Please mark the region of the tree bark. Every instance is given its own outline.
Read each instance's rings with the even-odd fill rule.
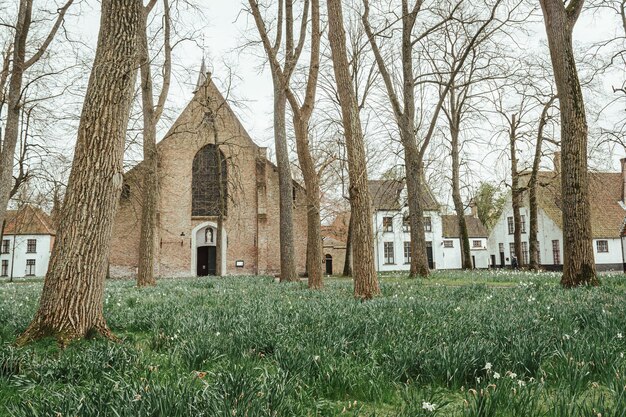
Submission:
[[[350,214],[350,219],[348,224],[348,228],[346,240],[346,247],[344,263],[342,275],[345,277],[352,276],[352,246],[351,242],[352,242],[353,218]]]
[[[538,231],[538,213],[537,190],[538,174],[541,160],[544,132],[548,119],[548,113],[550,108],[556,99],[556,96],[552,96],[544,105],[542,111],[539,121],[535,151],[531,173],[528,184],[529,198],[529,209],[530,213],[529,226],[529,269],[533,271],[538,271],[540,267]]]
[[[522,195],[519,184],[519,175],[517,163],[517,132],[518,122],[517,115],[513,114],[510,120],[509,143],[510,147],[511,169],[511,181],[512,203],[512,207],[514,223],[514,254],[517,259],[517,264],[520,268],[523,266],[522,243],[521,234],[522,236],[522,223],[520,210],[522,203]]]
[[[155,251],[155,236],[159,194],[158,179],[158,159],[156,143],[156,125],[153,95],[153,88],[148,45],[147,25],[148,11],[144,9],[140,21],[139,35],[140,71],[143,119],[143,188],[141,225],[139,247],[139,256],[137,282],[137,287],[156,286],[156,280],[154,275]]]
[[[141,0],[103,0],[98,45],[81,116],[73,165],[62,210],[56,243],[51,258],[38,309],[32,322],[16,342],[21,345],[46,336],[54,337],[62,344],[97,333],[112,338],[103,315],[103,294],[113,223],[123,183],[123,158],[125,137],[138,61],[137,52],[138,33],[142,10]]]
[[[451,146],[452,172],[452,195],[455,211],[457,215],[461,243],[462,255],[462,269],[473,269],[467,224],[465,216],[465,210],[460,189],[460,145],[459,141],[461,117],[457,105],[455,88],[453,86],[449,92],[449,101],[450,105],[449,116],[449,123]]]
[[[585,285],[598,285],[592,242],[591,213],[588,188],[587,145],[588,128],[586,119],[584,101],[575,61],[572,40],[572,32],[585,0],[571,0],[566,6],[561,0],[540,0],[544,17],[554,76],[560,103],[561,117],[561,172],[563,231],[563,242],[564,248],[562,285],[567,288]]]
[[[371,199],[369,194],[365,150],[357,100],[351,85],[349,66],[346,49],[346,37],[343,25],[343,20],[341,0],[327,0],[329,36],[334,70],[342,116],[348,159],[350,190],[351,214],[354,218],[352,247],[354,258],[354,296],[361,299],[370,299],[380,293],[377,276],[374,264],[372,215],[371,208]]]

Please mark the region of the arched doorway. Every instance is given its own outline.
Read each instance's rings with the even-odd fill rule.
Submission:
[[[327,275],[332,275],[333,273],[333,264],[332,255],[328,254],[326,254],[325,257],[325,270]]]
[[[191,256],[192,260],[191,265],[191,274],[195,276],[212,276],[217,275],[218,250],[220,251],[221,259],[221,271],[222,275],[226,274],[226,246],[227,244],[226,231],[222,229],[222,236],[221,245],[217,245],[217,225],[212,222],[206,222],[199,225],[193,229],[192,234]]]

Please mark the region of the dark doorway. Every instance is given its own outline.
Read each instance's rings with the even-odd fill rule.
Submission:
[[[206,246],[202,247],[197,247],[197,275],[199,276],[216,275],[217,270],[216,265],[216,246]]]
[[[500,267],[503,268],[505,267],[505,254],[504,252],[500,252]]]
[[[325,255],[325,265],[326,274],[328,275],[332,275],[333,273],[333,264],[332,257],[330,254],[326,254],[328,255]]]
[[[475,256],[472,256],[472,261],[473,269],[476,269],[476,263]]]
[[[491,257],[491,267],[494,268],[497,266],[496,263],[496,256],[492,254]]]
[[[432,242],[426,242],[427,244],[427,256],[429,269],[434,269],[434,262],[433,253]]]

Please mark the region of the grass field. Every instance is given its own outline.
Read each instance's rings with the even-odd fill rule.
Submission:
[[[382,276],[382,296],[365,304],[353,300],[350,280],[329,279],[323,291],[308,291],[304,284],[279,284],[268,278],[253,277],[243,278],[161,280],[157,288],[137,290],[130,281],[111,281],[107,286],[104,312],[113,331],[124,340],[119,344],[98,340],[83,341],[61,351],[49,340],[20,350],[10,345],[32,317],[41,288],[41,282],[0,283],[0,415],[15,416],[356,416],[626,416],[626,278],[621,275],[604,277],[601,288],[561,290],[557,274],[500,273],[437,273],[427,281],[411,280],[398,276]]]

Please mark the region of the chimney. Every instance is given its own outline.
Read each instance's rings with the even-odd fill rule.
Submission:
[[[555,151],[557,152],[554,152],[553,162],[554,166],[554,171],[558,173],[562,172],[561,171],[561,152],[559,151]]]
[[[621,160],[620,158],[621,168],[622,180],[623,184],[622,191],[622,201],[625,205],[626,203],[626,158],[622,158]]]
[[[474,200],[471,200],[469,205],[471,210],[471,214],[474,218],[478,218],[478,210],[477,205]]]

